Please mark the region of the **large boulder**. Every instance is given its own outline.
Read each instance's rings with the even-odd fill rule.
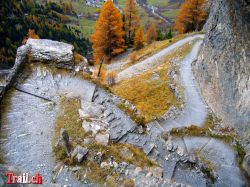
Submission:
[[[71,158],[75,158],[75,160],[79,163],[81,163],[82,162],[84,158],[88,153],[89,152],[87,148],[82,147],[78,145],[76,147],[71,154]]]
[[[66,43],[55,41],[44,39],[28,39],[27,43],[30,47],[30,54],[32,58],[32,61],[46,62],[55,63],[55,67],[62,68],[71,69],[74,67],[73,58],[73,51],[74,47],[71,45]]]
[[[69,140],[69,136],[67,132],[63,127],[60,131],[60,137],[56,145],[56,147],[60,146],[64,146],[63,147],[66,152],[68,156],[70,155],[71,147]]]

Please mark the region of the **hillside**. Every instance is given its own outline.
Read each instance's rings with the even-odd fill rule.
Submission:
[[[150,21],[156,23],[158,28],[165,32],[168,28],[172,26],[178,11],[178,9],[183,0],[167,0],[163,1],[159,0],[140,0],[136,2],[138,2],[139,8],[139,12],[140,20],[143,26],[147,26]],[[74,11],[77,15],[67,15],[71,21],[67,24],[70,28],[75,28],[80,30],[83,37],[89,37],[93,33],[96,19],[98,18],[98,14],[101,6],[102,6],[103,0],[76,0],[66,1],[55,0],[51,1],[62,5],[62,2],[71,2],[72,7],[72,11]],[[114,2],[121,12],[125,6],[125,0],[114,0]],[[44,4],[49,0],[37,0],[37,2]]]
[[[34,29],[40,38],[44,38],[67,42],[73,44],[77,52],[86,55],[91,51],[89,47],[90,45],[88,40],[79,35],[80,31],[76,30],[69,29],[66,24],[67,17],[63,16],[67,13],[59,5],[52,3],[47,4],[42,6],[36,3],[32,0],[23,0],[22,3],[17,0],[11,1],[5,1],[1,2],[0,17],[1,15],[0,30],[0,67],[9,67],[13,65],[15,58],[17,47],[21,45],[23,40],[27,35],[29,29]]]
[[[10,183],[14,186],[27,186],[23,180],[24,176],[32,176],[31,186],[38,184],[49,187],[115,186],[128,187],[149,187],[153,186],[174,187],[186,186],[199,187],[239,187],[250,186],[250,58],[250,0],[185,0],[185,2],[177,0],[107,0],[105,3],[101,0],[11,0],[3,2],[0,11],[0,53],[1,57],[0,72],[0,187],[4,187]]]

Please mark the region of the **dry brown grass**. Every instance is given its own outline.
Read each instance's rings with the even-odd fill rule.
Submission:
[[[84,60],[83,56],[76,52],[74,52],[74,63],[77,64],[78,64]]]
[[[139,111],[145,119],[147,123],[148,122],[156,118],[161,116],[173,105],[179,105],[174,94],[167,85],[169,81],[169,77],[168,77],[167,73],[170,67],[170,63],[171,59],[176,58],[182,58],[189,52],[191,48],[191,44],[186,44],[165,57],[165,63],[148,71],[145,73],[130,79],[124,80],[119,83],[115,86],[111,88],[112,92],[117,95],[129,101],[136,106]],[[152,74],[158,74],[160,79],[152,79]]]
[[[131,53],[129,57],[132,55],[133,59],[132,64],[136,63],[145,58],[151,56],[157,52],[163,49],[180,40],[188,36],[189,35],[183,34],[179,35],[178,35],[171,39],[160,41],[156,41],[148,45],[143,48],[132,53]]]

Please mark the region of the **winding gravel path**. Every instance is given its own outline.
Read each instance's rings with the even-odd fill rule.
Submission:
[[[19,91],[14,90],[9,93],[9,100],[5,101],[9,104],[2,111],[3,116],[1,119],[2,128],[1,134],[7,134],[6,139],[0,141],[1,146],[4,151],[7,164],[18,166],[22,169],[33,174],[39,171],[44,178],[44,184],[52,183],[53,169],[56,163],[53,157],[51,142],[54,122],[58,109],[57,105],[53,105],[52,103]],[[215,139],[200,137],[185,137],[182,139],[173,139],[173,143],[183,148],[186,153],[193,154],[198,151],[208,160],[212,162],[219,177],[214,186],[242,186],[246,185],[245,180],[239,168],[234,150],[223,142]],[[60,95],[65,95],[68,97],[79,97],[82,99],[90,101],[95,87],[94,85],[86,81],[75,78],[68,75],[53,74],[45,68],[37,66],[33,68],[33,72],[24,83],[19,84],[19,88],[37,95],[48,98],[56,103],[60,100]],[[169,131],[171,128],[185,126],[190,124],[203,125],[207,112],[206,106],[203,102],[196,84],[192,73],[191,64],[197,57],[201,41],[198,41],[190,53],[182,62],[181,69],[181,82],[185,88],[186,106],[182,115],[175,120],[160,122],[161,131]],[[198,38],[203,38],[203,35],[194,35],[186,38],[161,51],[148,59],[125,70],[119,74],[120,80],[137,75],[145,71],[162,62],[162,58],[177,47]],[[64,169],[58,177],[58,182],[63,185],[85,186]],[[187,171],[178,169],[174,163],[173,167],[173,171],[170,179],[189,184],[194,180],[187,177]],[[170,168],[170,164],[166,164],[166,169]],[[158,146],[159,151],[162,148]],[[197,184],[202,181],[197,181]]]
[[[192,62],[197,58],[202,41],[197,41],[192,50],[185,58],[181,63],[180,68],[180,73],[181,83],[185,90],[185,107],[182,113],[177,119],[165,121],[161,122],[161,124],[167,132],[173,128],[176,128],[186,126],[195,125],[202,126],[207,116],[207,107],[202,98],[198,87],[195,81],[194,76],[192,72]]]
[[[161,64],[164,63],[164,57],[175,49],[187,43],[196,39],[203,38],[204,38],[204,35],[200,34],[196,34],[198,35],[189,36],[179,41],[164,49],[150,57],[134,65],[129,67],[118,74],[117,80],[119,81],[130,78],[137,75],[141,74],[152,68]]]
[[[199,137],[185,137],[182,139],[176,139],[172,142],[180,147],[182,147],[185,152],[189,154],[196,154],[198,151],[202,157],[211,162],[218,177],[214,185],[217,186],[229,186],[240,187],[246,185],[245,179],[243,174],[240,170],[235,151],[229,146],[223,142],[219,140],[213,138]],[[163,131],[167,132],[174,128],[176,128],[193,125],[202,126],[207,118],[207,107],[202,98],[198,87],[193,74],[192,69],[192,62],[197,59],[202,41],[197,41],[190,53],[181,61],[180,70],[180,75],[181,83],[185,90],[185,107],[183,111],[180,116],[175,119],[163,121],[159,122],[161,127],[163,127]],[[178,171],[174,171],[173,178],[182,183],[183,177],[183,171]]]

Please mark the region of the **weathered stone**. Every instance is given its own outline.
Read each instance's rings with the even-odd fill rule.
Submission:
[[[142,168],[140,167],[136,167],[134,172],[137,176],[141,171],[142,173]]]
[[[148,155],[152,150],[155,146],[155,144],[151,142],[147,142],[143,147],[143,150],[146,155]]]
[[[168,151],[172,151],[173,149],[173,144],[171,139],[166,142],[167,148]]]
[[[45,39],[28,39],[27,44],[25,45],[29,45],[31,47],[30,52],[33,61],[46,62],[54,62],[56,67],[63,68],[72,69],[74,65],[73,60],[73,51],[74,47],[72,45],[56,41],[49,40]]]
[[[160,78],[159,74],[157,72],[153,72],[151,78],[150,79],[154,81],[155,80],[159,80]]]
[[[180,147],[178,147],[177,152],[177,153],[179,156],[183,156],[184,154],[184,150]]]
[[[86,148],[80,147],[82,146],[77,145],[71,154],[71,157],[76,159],[78,163],[81,163],[86,155],[87,155],[88,151],[88,149]]]
[[[94,154],[93,157],[93,161],[99,164],[100,164],[102,160],[102,155],[104,155],[100,152],[98,152]]]
[[[62,146],[63,145],[68,156],[70,155],[70,150],[71,152],[70,148],[71,148],[69,141],[69,137],[67,132],[63,127],[60,131],[60,141],[62,142]]]
[[[89,145],[92,141],[92,139],[90,138],[85,138],[83,142],[85,145]]]
[[[109,169],[114,167],[114,164],[111,162],[102,162],[100,165],[101,168]],[[115,166],[119,165],[117,163],[116,162]]]
[[[108,109],[106,110],[105,110],[103,115],[106,119],[109,115],[113,114],[112,110]]]
[[[107,123],[108,122],[109,123],[116,119],[116,116],[114,114],[112,114],[110,115],[106,118]]]
[[[152,167],[154,168],[150,168],[150,171],[154,177],[158,178],[162,178],[163,176],[163,168],[159,167]]]
[[[133,153],[126,147],[125,147],[121,149],[121,155],[123,159],[131,159],[133,157]]]
[[[178,167],[175,170],[173,178],[178,182],[181,183],[189,185],[195,187],[206,187],[206,179],[202,174],[197,172],[191,171],[189,169],[185,169]]]
[[[100,118],[104,110],[104,107],[100,105],[94,103],[88,102],[82,100],[81,103],[81,109],[79,109],[79,114],[81,118]]]
[[[125,162],[121,162],[123,163],[119,163],[117,168],[116,171],[117,172],[121,174],[125,174],[126,172],[126,171],[128,164]]]
[[[105,130],[107,125],[104,123],[99,122],[101,121],[91,121],[83,120],[82,125],[83,129],[87,132],[92,132],[94,135],[98,133],[99,131],[104,130]]]
[[[71,168],[71,171],[75,172],[80,170],[82,168],[78,166],[74,166],[76,167]]]
[[[63,167],[63,163],[62,162],[58,162],[60,163],[57,163],[53,169],[52,173],[53,172],[54,173],[58,173],[61,168]]]
[[[105,145],[105,146],[108,145],[109,141],[109,134],[102,134],[100,133],[96,135],[95,140],[99,143]]]
[[[166,160],[164,163],[164,167],[163,174],[164,178],[171,179],[173,175],[176,164],[176,161],[174,160]]]
[[[146,177],[151,177],[153,174],[150,172],[149,171],[146,175]]]

